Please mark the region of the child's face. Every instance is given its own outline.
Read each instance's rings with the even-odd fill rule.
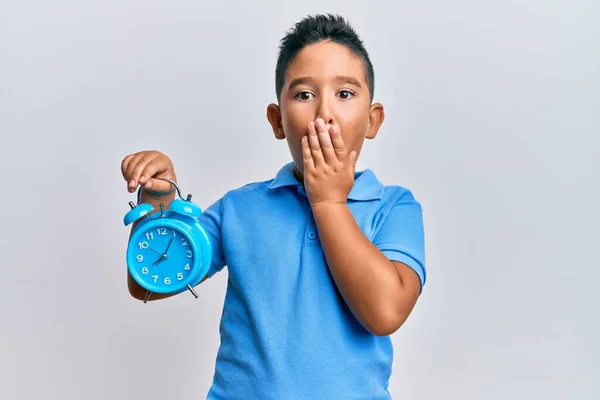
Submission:
[[[384,117],[383,107],[380,103],[371,104],[363,61],[353,55],[345,46],[330,42],[319,42],[303,49],[288,67],[284,86],[281,93],[279,106],[272,104],[268,106],[267,114],[277,139],[286,139],[293,159],[299,172],[303,172],[303,161],[301,143],[302,137],[308,134],[308,124],[321,117],[326,124],[338,126],[348,152],[354,150],[359,155],[365,138],[371,139],[375,137]]]

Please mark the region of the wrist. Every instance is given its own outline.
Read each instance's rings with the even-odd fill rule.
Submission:
[[[347,208],[347,201],[319,201],[311,203],[311,207],[313,211],[313,213],[326,212],[328,213],[333,212]]]

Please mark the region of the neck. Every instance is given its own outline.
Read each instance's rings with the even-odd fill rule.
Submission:
[[[299,171],[297,167],[294,167],[294,176],[302,185],[304,182],[303,176],[302,172]]]

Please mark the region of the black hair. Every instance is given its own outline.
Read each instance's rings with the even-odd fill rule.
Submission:
[[[281,39],[279,49],[279,55],[277,60],[275,76],[275,86],[278,102],[280,98],[285,79],[285,74],[289,65],[301,50],[307,46],[321,41],[328,40],[342,45],[349,49],[351,52],[362,60],[365,67],[367,85],[370,93],[370,99],[373,100],[374,92],[374,70],[368,54],[363,43],[354,29],[342,16],[336,15],[329,14],[325,15],[307,16],[299,22]]]

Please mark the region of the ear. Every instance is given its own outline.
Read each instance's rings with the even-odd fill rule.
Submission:
[[[385,117],[384,108],[382,104],[378,103],[372,103],[369,116],[369,122],[366,133],[366,139],[374,139],[378,133],[379,129],[383,122]]]
[[[267,108],[267,118],[271,126],[276,139],[280,140],[285,139],[285,135],[282,124],[281,113],[279,106],[271,102]]]

